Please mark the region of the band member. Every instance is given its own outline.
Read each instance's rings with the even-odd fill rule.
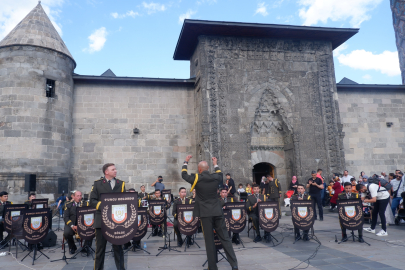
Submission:
[[[235,198],[231,195],[231,196],[226,188],[222,188],[220,192],[220,197],[221,207],[224,209],[226,209],[225,203],[230,202],[235,202],[238,200]],[[232,242],[236,244],[236,245],[240,244],[239,237],[239,233],[233,233],[232,238]]]
[[[13,204],[12,202],[8,201],[8,194],[6,191],[2,191],[1,193],[0,191],[0,216],[1,218],[4,214],[4,206],[7,204]],[[0,246],[6,242],[10,240],[8,239],[12,236],[10,234],[5,238],[3,243],[4,222],[5,221],[3,221],[1,222],[0,223]],[[8,247],[8,243],[7,245],[2,248]]]
[[[223,175],[217,163],[217,158],[213,157],[212,160],[215,171],[215,173],[211,174],[209,172],[209,167],[207,161],[201,161],[198,165],[198,174],[193,174],[189,175],[187,171],[187,165],[192,156],[187,156],[182,168],[182,178],[192,185],[191,190],[196,189],[196,199],[193,213],[195,217],[200,217],[202,225],[206,247],[206,250],[208,262],[208,269],[213,270],[217,270],[216,259],[216,250],[214,240],[214,228],[218,237],[221,242],[227,258],[233,270],[238,269],[236,256],[230,239],[227,231],[221,206],[217,193],[218,187],[223,181]]]
[[[173,225],[175,233],[176,233],[177,237],[178,247],[181,247],[183,243],[182,237],[180,232],[178,228],[177,208],[177,205],[180,204],[190,204],[192,203],[192,199],[188,198],[186,198],[186,188],[182,187],[179,189],[179,193],[180,197],[175,200],[173,204],[173,208],[172,212],[174,219]],[[191,245],[191,236],[187,236],[187,244],[190,245]]]
[[[26,201],[23,203],[28,205],[28,209],[32,209],[32,200],[35,199],[36,199],[36,194],[34,193],[30,193],[29,198],[30,199]]]
[[[145,187],[143,184],[140,188],[141,190],[142,191],[138,193],[138,198],[142,200],[143,199],[149,199],[149,195],[150,196],[147,192],[146,194]]]
[[[162,237],[165,228],[167,215],[165,213],[165,218],[161,225],[159,229],[158,225],[152,225],[152,236],[156,236]],[[165,208],[166,210],[170,208],[171,205],[168,203],[167,202],[165,198],[161,196],[161,191],[158,189],[156,189],[154,195],[150,196],[149,195],[149,200],[164,200],[165,202]]]
[[[298,184],[297,187],[297,194],[292,195],[291,199],[292,201],[299,200],[311,200],[311,196],[307,194],[305,194],[305,188],[303,184]],[[299,229],[296,227],[294,227],[294,229],[296,240],[300,240],[301,238],[301,237]],[[303,233],[303,237],[302,239],[305,241],[309,241],[309,237],[308,236],[309,230],[304,230]]]
[[[96,248],[95,263],[94,270],[100,270],[104,269],[105,252],[107,241],[104,237],[101,231],[101,212],[99,208],[101,203],[100,198],[101,193],[115,193],[126,192],[125,187],[125,182],[115,178],[117,173],[116,166],[112,163],[108,163],[103,166],[102,170],[105,176],[98,180],[94,181],[94,186],[90,196],[90,206],[96,208],[95,219],[94,226],[96,230]],[[124,257],[123,250],[121,245],[112,245],[114,252],[114,257],[116,268],[119,270],[125,270],[124,263]]]
[[[279,201],[279,197],[280,199],[282,195],[281,185],[278,179],[277,178],[275,179],[269,174],[265,177],[267,178],[265,182],[265,188],[263,191],[263,195],[267,195],[268,202],[269,201]],[[281,217],[281,207],[279,203],[279,217]]]
[[[259,185],[255,184],[253,184],[253,194],[249,196],[248,197],[246,203],[246,209],[249,217],[252,221],[253,227],[255,230],[257,235],[253,242],[258,242],[262,241],[262,238],[260,232],[259,222],[258,203],[262,201],[266,201],[266,195],[264,195],[260,194],[260,189]]]
[[[73,200],[69,202],[65,205],[64,214],[64,220],[65,224],[64,231],[64,238],[67,240],[70,254],[74,254],[76,252],[77,248],[74,242],[74,235],[77,234],[77,223],[76,208],[79,207],[84,206],[88,206],[88,202],[82,203],[82,193],[79,191],[75,191],[73,198]]]
[[[339,200],[360,199],[362,199],[361,198],[358,193],[354,193],[352,189],[352,184],[349,182],[345,182],[344,185],[344,192],[339,194],[338,196],[338,200]],[[344,227],[340,224],[341,227],[342,233],[342,237],[341,241],[345,243],[348,239],[346,232],[346,228],[342,228]],[[361,229],[358,229],[358,234],[359,242],[364,242],[364,240],[362,236],[363,228],[359,228]],[[340,223],[340,219],[339,218],[339,223]]]

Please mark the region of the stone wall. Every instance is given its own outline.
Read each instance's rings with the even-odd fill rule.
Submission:
[[[404,89],[399,87],[396,89],[389,85],[385,90],[383,87],[373,89],[369,87],[359,88],[350,88],[350,86],[343,88],[339,85],[338,92],[340,113],[344,134],[344,144],[346,163],[346,168],[352,176],[358,177],[362,170],[369,176],[375,173],[379,174],[383,171],[387,173],[392,172],[396,169],[405,170],[405,140],[404,136],[405,126],[405,100]],[[392,127],[387,127],[387,122],[393,122]]]
[[[191,75],[196,77],[196,90],[201,99],[202,104],[198,105],[196,115],[200,115],[197,122],[202,132],[197,139],[197,145],[207,145],[212,154],[219,157],[223,171],[232,173],[237,182],[247,182],[252,180],[252,168],[256,161],[272,163],[276,168],[277,177],[282,181],[284,190],[289,177],[293,174],[299,177],[309,177],[312,170],[321,167],[327,175],[336,170],[340,170],[344,161],[344,154],[342,150],[341,129],[337,100],[331,42],[323,42],[253,38],[220,37],[212,36],[200,36],[198,45],[191,59]],[[263,144],[253,145],[266,140],[270,132],[275,132],[270,136],[278,142],[273,141]]]
[[[189,186],[181,178],[180,174],[182,163],[188,154],[195,156],[195,136],[194,101],[193,88],[184,84],[174,85],[166,85],[159,83],[127,83],[89,82],[85,83],[81,82],[75,82],[73,124],[73,162],[72,172],[75,182],[75,188],[88,193],[94,180],[99,179],[102,174],[101,168],[103,164],[110,162],[115,163],[118,171],[117,178],[121,179],[126,182],[126,188],[135,187],[138,191],[141,184],[145,184],[148,192],[154,190],[150,186],[156,179],[158,175],[163,175],[165,187],[172,189],[176,195],[180,186]],[[133,128],[138,128],[140,133],[134,135]],[[195,163],[191,163],[191,170],[196,169]]]

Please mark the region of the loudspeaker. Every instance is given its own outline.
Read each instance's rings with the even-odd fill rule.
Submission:
[[[56,245],[57,237],[57,236],[54,231],[49,231],[47,235],[41,243],[43,247],[51,247]]]
[[[61,193],[67,194],[68,192],[68,180],[70,179],[66,178],[58,178],[58,194],[63,194]]]
[[[36,191],[36,175],[34,174],[26,174],[25,177],[25,184],[24,191],[27,192]]]

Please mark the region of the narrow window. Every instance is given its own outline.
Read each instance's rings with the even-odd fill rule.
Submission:
[[[55,95],[55,81],[53,80],[47,79],[46,84],[46,97],[54,97]]]

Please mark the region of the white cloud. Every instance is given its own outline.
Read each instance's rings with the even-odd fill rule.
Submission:
[[[196,11],[190,10],[189,10],[185,13],[180,15],[179,18],[179,24],[182,24],[183,23],[185,19],[190,19],[192,15],[196,14]]]
[[[369,13],[379,5],[384,0],[298,0],[299,5],[304,6],[299,11],[299,15],[304,21],[303,25],[314,25],[319,22],[326,23],[330,20],[335,21],[341,21],[350,20],[350,25],[353,27],[359,27],[361,23],[367,20],[372,16]]]
[[[348,48],[348,45],[345,43],[342,44],[337,48],[333,51],[333,55],[334,57],[338,57],[342,52],[343,51]]]
[[[340,64],[356,69],[365,70],[375,70],[389,76],[396,76],[401,74],[399,66],[398,52],[385,51],[380,54],[374,54],[370,52],[363,50],[355,50],[348,54],[342,54],[338,56],[338,60]]]
[[[160,11],[164,11],[168,8],[165,5],[157,3],[152,2],[148,3],[144,2],[142,4],[143,8],[145,8],[147,12],[147,14],[152,14]]]
[[[217,0],[199,0],[195,3],[198,5],[201,5],[206,3],[210,4],[214,4],[217,3]]]
[[[366,80],[371,80],[372,79],[371,75],[367,74],[361,77]]]
[[[10,33],[13,28],[38,4],[38,0],[20,0],[16,1],[4,0],[0,0],[0,40],[2,40],[6,35]],[[62,36],[62,26],[55,21],[61,12],[60,8],[64,5],[64,0],[42,0],[42,6],[50,19],[53,25],[60,35]]]
[[[106,41],[107,41],[106,37],[108,34],[105,27],[100,27],[102,28],[97,29],[88,37],[89,41],[89,47],[84,49],[83,50],[83,51],[91,53],[99,51],[103,48]]]
[[[267,16],[268,14],[267,10],[267,6],[263,1],[262,3],[258,3],[258,5],[256,11],[254,15],[259,14],[263,16]]]
[[[121,19],[121,18],[130,17],[134,18],[138,16],[140,16],[142,15],[137,12],[135,12],[131,10],[123,14],[118,14],[117,12],[111,13],[111,16],[116,19],[118,18]]]

